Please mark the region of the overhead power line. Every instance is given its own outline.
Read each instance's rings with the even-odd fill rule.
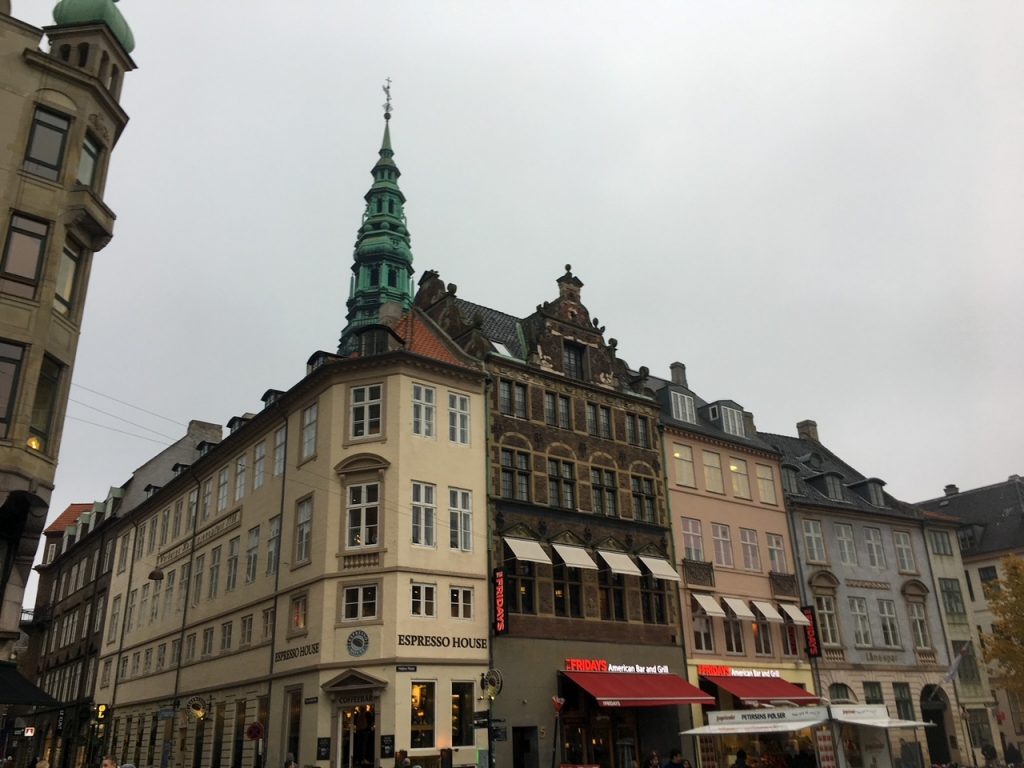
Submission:
[[[164,434],[145,426],[119,416],[113,413],[108,412],[73,398],[69,398],[69,402],[75,403],[82,406],[111,417],[130,425],[147,431],[171,441],[178,439]]]
[[[77,387],[86,391],[100,396],[155,417],[159,418],[181,427],[187,426],[179,420],[164,416],[142,407],[133,404],[99,391],[90,388],[73,381],[72,386]]]
[[[125,435],[152,442],[165,446],[167,445],[166,441],[159,440],[150,437],[137,434],[98,423],[72,416],[65,416],[66,419],[80,422]]]

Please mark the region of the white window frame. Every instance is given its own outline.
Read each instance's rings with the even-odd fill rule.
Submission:
[[[741,548],[743,555],[743,566],[745,570],[757,572],[762,572],[757,531],[753,529],[740,527],[740,538]]]
[[[821,527],[821,521],[812,519],[804,519],[802,522],[802,529],[807,558],[809,562],[822,563],[828,562]]]
[[[729,525],[718,523],[712,523],[712,534],[714,553],[714,565],[721,567],[730,568],[734,568],[734,561],[731,538],[731,530]]]
[[[343,587],[342,598],[342,621],[346,622],[363,621],[377,618],[379,609],[380,589],[377,584],[359,584],[357,585],[347,585]],[[348,616],[350,606],[355,606],[355,616]],[[367,598],[368,594],[372,594],[372,601]],[[368,611],[366,607],[372,603],[372,607]]]
[[[923,603],[915,602],[908,602],[908,611],[915,648],[920,649],[931,649],[930,634],[928,626],[926,608]]]
[[[346,522],[345,533],[346,549],[359,549],[379,546],[380,508],[380,484],[376,482],[350,485],[347,489]],[[368,524],[368,518],[372,514],[373,522]]]
[[[311,496],[297,502],[295,516],[295,533],[294,564],[309,562],[311,558],[313,512],[313,500]]]
[[[840,562],[845,565],[850,565],[854,566],[858,565],[858,560],[854,530],[852,524],[837,522],[833,524],[834,534],[839,556]]]
[[[382,435],[383,386],[379,384],[371,384],[351,388],[350,418],[350,437],[355,440],[359,440]]]
[[[234,502],[239,502],[245,495],[246,484],[247,454],[242,454],[236,458],[235,475],[235,483]]]
[[[450,618],[457,620],[473,620],[473,587],[452,586],[450,589]]]
[[[266,439],[256,444],[254,448],[253,479],[252,487],[254,491],[257,490],[263,486],[265,479],[266,447]]]
[[[436,618],[436,584],[415,582],[410,585],[410,612],[412,616],[419,618]]]
[[[450,391],[448,396],[449,406],[449,442],[460,445],[470,445],[470,396]]]
[[[413,481],[412,486],[412,495],[411,516],[412,520],[411,541],[413,545],[432,548],[436,547],[436,523],[437,519],[436,504],[436,485]]]
[[[854,636],[855,645],[861,647],[871,647],[873,642],[866,598],[857,596],[850,596],[848,599],[850,613],[853,620]]]
[[[902,642],[895,602],[890,599],[879,599],[878,602],[880,619],[882,631],[882,642],[885,647],[890,648],[902,648]]]
[[[755,464],[759,498],[759,502],[776,506],[778,502],[773,470],[771,466],[762,464]]]
[[[681,517],[681,528],[683,543],[684,559],[688,559],[703,562],[705,559],[703,545],[703,537],[701,527],[701,521],[695,518]]]
[[[436,431],[436,389],[425,385],[413,383],[412,388],[412,433],[421,437],[434,438]]]
[[[912,540],[909,532],[903,531],[893,531],[893,539],[898,569],[902,572],[907,573],[915,573],[917,569],[912,546]]]
[[[318,403],[314,402],[302,411],[302,420],[300,438],[300,454],[299,458],[300,462],[308,460],[316,456],[317,450],[318,414]]]
[[[449,487],[449,507],[450,549],[467,552],[473,551],[473,544],[472,493],[468,490]]]
[[[282,426],[275,431],[274,439],[273,472],[273,476],[280,476],[284,473],[286,456],[286,449],[287,431],[286,427]]]
[[[671,394],[671,405],[672,417],[677,420],[692,423],[696,423],[696,417],[693,397],[687,394],[673,391]]]
[[[836,646],[841,644],[834,597],[830,595],[815,595],[815,610],[818,620],[820,634],[823,645]]]
[[[743,411],[723,405],[721,408],[721,416],[723,429],[726,433],[741,437],[745,437],[745,430],[743,416]]]
[[[787,565],[785,551],[785,542],[784,538],[781,534],[771,533],[766,533],[770,570],[777,573],[786,573]]]
[[[677,444],[673,444],[673,454],[675,470],[675,484],[693,488],[696,487],[695,467],[692,447],[688,445]]]
[[[228,505],[228,468],[224,467],[218,471],[218,481],[217,512],[219,513],[225,511]]]
[[[730,456],[729,459],[729,466],[733,496],[743,499],[751,500],[751,491],[747,463],[745,460]]]
[[[702,460],[705,488],[707,492],[724,495],[724,481],[721,464],[721,455],[716,452],[702,450]]]
[[[881,529],[873,527],[864,527],[864,538],[868,562],[869,567],[880,569],[886,569],[886,560],[884,549]]]

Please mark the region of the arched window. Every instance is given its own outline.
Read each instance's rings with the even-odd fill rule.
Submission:
[[[71,52],[71,46],[67,44],[60,46],[59,53],[59,58],[63,61],[67,62],[70,60]]]
[[[89,45],[86,43],[82,43],[78,45],[78,66],[83,67],[87,66],[89,51]]]
[[[856,699],[851,689],[845,683],[834,683],[829,686],[829,698],[833,704],[838,703],[843,703],[856,702]]]

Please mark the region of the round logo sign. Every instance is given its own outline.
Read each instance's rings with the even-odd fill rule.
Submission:
[[[248,725],[245,732],[248,739],[256,741],[262,738],[264,733],[263,725],[257,721]]]
[[[369,637],[363,630],[355,630],[347,637],[347,649],[350,655],[358,657],[364,655],[368,649],[369,643]]]

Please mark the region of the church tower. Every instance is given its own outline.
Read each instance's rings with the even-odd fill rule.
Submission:
[[[372,170],[373,184],[365,196],[366,207],[355,245],[346,326],[342,332],[339,344],[339,354],[350,354],[354,348],[354,333],[361,328],[379,323],[381,305],[394,302],[406,310],[412,305],[412,254],[404,210],[405,198],[398,185],[400,172],[393,159],[389,126],[391,115],[390,82],[383,87],[387,98],[385,105],[385,129],[377,163]]]

